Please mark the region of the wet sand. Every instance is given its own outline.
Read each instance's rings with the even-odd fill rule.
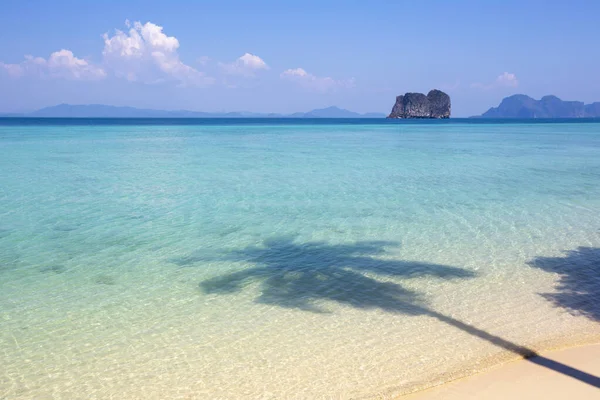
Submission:
[[[485,399],[489,400],[502,399],[543,399],[548,400],[569,398],[574,399],[600,399],[600,344],[596,344],[550,352],[530,359],[513,362],[496,367],[486,372],[459,380],[424,391],[401,397],[402,400],[422,400]]]

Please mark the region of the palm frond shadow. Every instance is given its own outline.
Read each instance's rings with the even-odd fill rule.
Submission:
[[[583,247],[566,252],[564,257],[538,257],[529,262],[530,266],[559,275],[557,292],[540,294],[555,305],[566,309],[573,314],[585,316],[593,320],[600,321],[600,248]]]
[[[316,304],[328,300],[357,308],[368,309],[378,308],[390,312],[399,312],[412,315],[421,314],[424,300],[419,294],[396,283],[380,280],[370,275],[381,277],[407,277],[433,276],[448,279],[473,277],[475,273],[460,268],[420,262],[389,260],[375,257],[385,255],[385,247],[396,246],[396,242],[370,241],[335,245],[319,242],[297,243],[292,238],[276,238],[265,241],[262,246],[252,246],[226,254],[223,258],[227,260],[253,263],[254,267],[204,281],[200,285],[204,293],[232,293],[243,289],[248,283],[260,281],[261,295],[255,300],[260,303],[315,312],[327,312]]]

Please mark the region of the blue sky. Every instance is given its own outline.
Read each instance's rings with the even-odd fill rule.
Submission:
[[[2,0],[0,10],[0,112],[20,112],[60,103],[82,104],[97,103],[151,108],[220,111],[293,112],[334,105],[360,112],[389,112],[397,94],[441,88],[452,96],[454,117],[480,114],[509,94],[524,93],[536,98],[552,93],[566,100],[600,101],[600,51],[598,46],[600,2],[596,1],[339,1],[152,1],[48,1]]]

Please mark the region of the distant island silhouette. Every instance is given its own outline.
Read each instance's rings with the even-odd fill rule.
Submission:
[[[544,96],[540,100],[536,100],[524,94],[517,94],[504,98],[498,107],[493,107],[481,115],[473,118],[596,118],[600,117],[600,102],[595,102],[587,105],[579,101],[564,101],[553,95]]]
[[[43,108],[32,112],[19,114],[0,114],[5,117],[38,117],[61,118],[385,118],[385,113],[366,113],[362,114],[339,108],[334,106],[320,109],[316,109],[306,112],[298,112],[290,114],[239,112],[204,112],[184,110],[157,110],[95,104],[81,105],[60,104],[55,106]]]

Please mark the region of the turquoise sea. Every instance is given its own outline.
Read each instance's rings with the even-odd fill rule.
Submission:
[[[70,120],[0,119],[0,399],[342,399],[389,398],[489,368],[529,352],[600,341],[600,121],[485,121],[407,122],[367,120]]]

